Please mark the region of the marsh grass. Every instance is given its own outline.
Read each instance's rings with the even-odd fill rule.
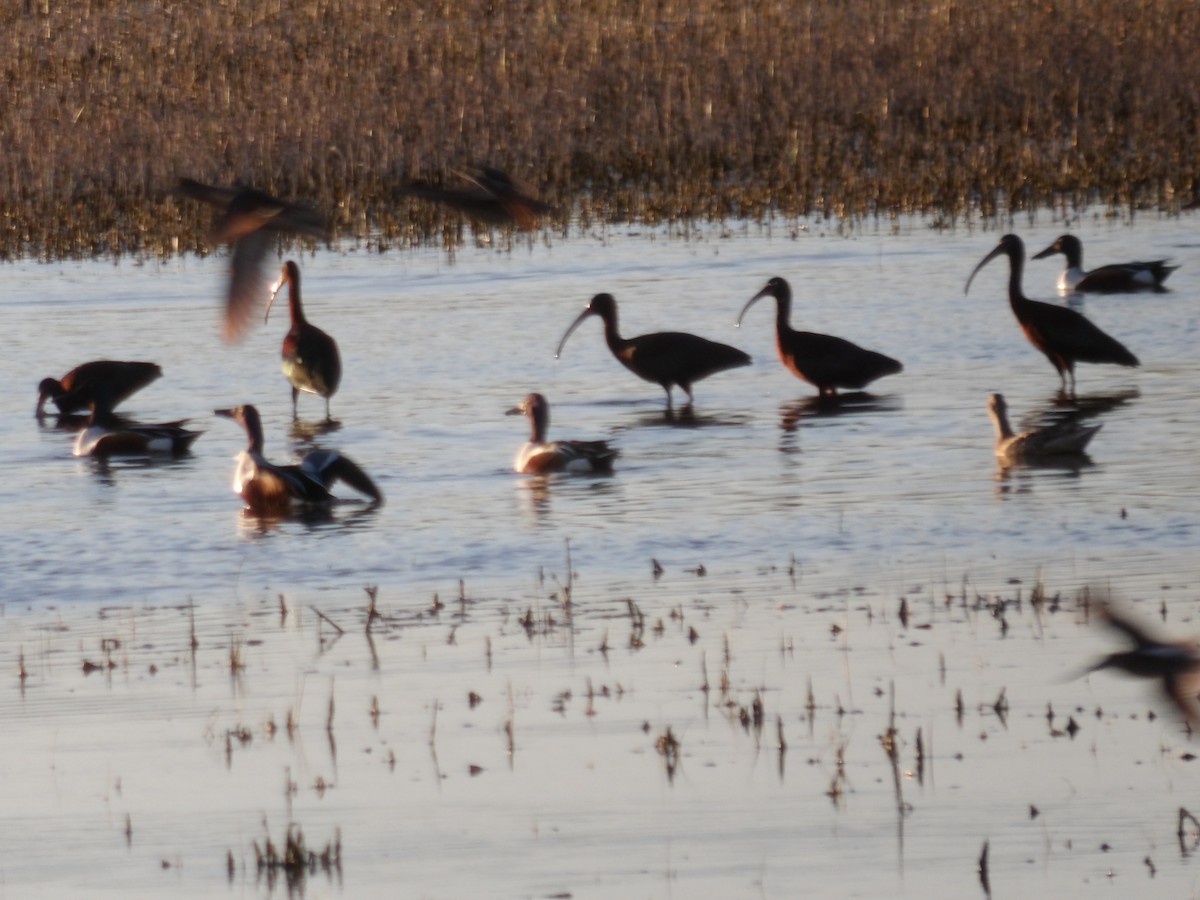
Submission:
[[[1200,117],[1200,17],[1190,0],[1069,0],[1042,3],[893,0],[759,4],[624,0],[378,4],[360,0],[292,0],[285,2],[62,4],[30,0],[0,8],[0,258],[170,254],[203,248],[208,212],[164,196],[180,175],[220,183],[247,182],[282,196],[305,199],[331,215],[337,236],[384,247],[445,240],[455,214],[392,195],[395,185],[410,178],[449,180],[454,167],[480,161],[505,168],[562,211],[546,226],[564,233],[605,221],[662,222],[780,214],[862,216],[925,212],[949,220],[1022,208],[1176,210],[1197,192],[1197,134]]]

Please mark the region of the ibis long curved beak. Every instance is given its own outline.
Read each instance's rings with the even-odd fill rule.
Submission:
[[[743,308],[736,321],[735,326],[740,328],[743,318],[752,305],[757,301],[770,293],[769,288],[764,288],[750,299]]]
[[[1002,242],[988,254],[975,268],[967,280],[964,290],[964,297],[968,294],[971,283],[976,274],[990,261],[1000,255],[1006,253],[1006,248]]]
[[[270,310],[275,298],[282,288],[284,283],[285,279],[281,277],[270,286],[270,294],[264,314],[264,324],[268,319]]]
[[[573,323],[568,328],[561,339],[557,349],[554,354],[556,359],[560,357],[562,349],[567,340],[574,331],[585,319],[594,314],[590,306],[583,310]]]

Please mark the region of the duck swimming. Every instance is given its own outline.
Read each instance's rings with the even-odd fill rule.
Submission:
[[[519,405],[508,410],[505,415],[527,415],[531,424],[530,440],[520,448],[514,460],[515,472],[525,474],[546,474],[558,472],[611,473],[614,459],[619,455],[619,451],[610,447],[606,441],[590,441],[568,440],[548,442],[545,438],[549,423],[549,406],[545,397],[539,393],[529,393]]]

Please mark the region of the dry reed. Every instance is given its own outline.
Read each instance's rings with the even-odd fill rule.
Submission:
[[[208,213],[164,196],[180,175],[221,183],[248,182],[278,195],[304,199],[330,214],[338,236],[381,248],[439,239],[454,214],[392,193],[407,178],[448,179],[454,167],[481,161],[507,169],[561,210],[550,226],[565,232],[600,221],[675,221],[737,217],[930,213],[950,219],[1019,208],[1177,209],[1197,195],[1197,136],[1200,114],[1200,14],[1189,0],[1065,0],[1042,3],[893,0],[748,4],[711,0],[595,0],[378,4],[362,0],[108,4],[27,0],[0,8],[0,259],[170,253],[203,248]]]

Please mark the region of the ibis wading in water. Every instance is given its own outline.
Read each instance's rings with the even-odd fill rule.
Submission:
[[[325,398],[326,420],[331,419],[329,400],[339,386],[342,370],[338,346],[332,337],[306,320],[301,303],[300,273],[296,262],[289,260],[282,267],[279,280],[273,284],[264,317],[265,323],[275,298],[284,285],[288,285],[291,326],[283,341],[281,351],[282,369],[292,387],[293,418],[296,418],[298,394],[302,391],[316,394]]]
[[[524,474],[546,474],[558,472],[596,473],[612,473],[613,460],[620,454],[605,441],[564,440],[548,442],[546,436],[549,424],[549,406],[545,397],[539,393],[529,393],[519,405],[507,411],[505,415],[526,415],[531,423],[531,435],[529,441],[520,448],[514,460],[514,471]]]
[[[161,376],[162,371],[159,365],[150,362],[98,360],[81,364],[64,375],[61,379],[45,378],[39,383],[37,407],[34,414],[39,418],[44,415],[44,406],[47,400],[54,403],[60,414],[78,413],[89,409],[97,397],[104,397],[110,409]]]
[[[250,187],[223,187],[206,185],[187,178],[181,179],[175,193],[217,207],[220,211],[208,238],[214,243],[230,243],[234,247],[223,324],[223,334],[228,341],[240,337],[252,321],[265,293],[267,277],[263,270],[264,261],[273,241],[281,234],[302,235],[317,239],[329,239],[325,219],[309,207],[280,200]]]
[[[1063,456],[1079,456],[1103,425],[1083,425],[1073,417],[1017,433],[1013,432],[1007,417],[1007,404],[1002,394],[994,393],[989,396],[988,410],[995,432],[995,455],[1002,464],[1011,464]]]
[[[248,509],[258,515],[280,515],[288,513],[294,506],[315,506],[331,504],[335,499],[330,489],[339,480],[368,497],[376,505],[383,503],[383,495],[370,477],[352,460],[334,451],[318,450],[309,451],[297,465],[277,465],[266,460],[263,454],[263,431],[259,413],[253,405],[243,405],[227,409],[215,409],[214,414],[234,420],[246,430],[248,447],[238,455],[232,489],[242,497]]]
[[[1066,258],[1066,266],[1059,276],[1057,285],[1060,292],[1099,293],[1123,293],[1144,290],[1166,292],[1164,281],[1179,266],[1168,266],[1165,260],[1106,265],[1086,272],[1082,269],[1082,244],[1077,237],[1067,234],[1059,237],[1048,247],[1035,255],[1033,259],[1040,259],[1062,253]]]
[[[1105,363],[1137,367],[1140,363],[1136,356],[1080,313],[1067,307],[1028,299],[1023,294],[1022,277],[1025,260],[1025,246],[1017,235],[1005,234],[995,248],[976,267],[968,279],[964,292],[966,294],[975,275],[990,261],[1000,255],[1007,255],[1010,263],[1009,296],[1011,308],[1025,336],[1051,363],[1059,374],[1063,390],[1071,396],[1075,395],[1075,379],[1074,370],[1076,362]]]
[[[815,386],[821,397],[836,397],[838,389],[861,390],[877,378],[901,372],[903,367],[900,362],[883,354],[865,349],[840,337],[793,330],[789,324],[792,296],[789,283],[781,277],[773,277],[744,307],[736,322],[739,328],[745,314],[754,303],[764,297],[773,297],[776,302],[776,339],[779,356],[785,367],[797,377]]]
[[[553,207],[534,197],[504,172],[492,167],[478,167],[470,171],[459,173],[474,186],[470,188],[447,188],[420,182],[411,182],[395,190],[398,195],[414,197],[440,203],[482,224],[500,226],[514,226],[521,230],[532,230],[539,216],[553,211]]]
[[[693,403],[692,384],[720,371],[749,364],[751,360],[747,354],[736,348],[687,333],[675,332],[659,332],[623,339],[618,332],[617,304],[611,294],[602,293],[594,296],[587,306],[565,332],[555,353],[557,359],[571,334],[587,317],[596,316],[603,320],[606,343],[615,358],[638,377],[661,386],[667,394],[669,412],[673,411],[671,387],[678,385],[688,397],[688,407]]]

